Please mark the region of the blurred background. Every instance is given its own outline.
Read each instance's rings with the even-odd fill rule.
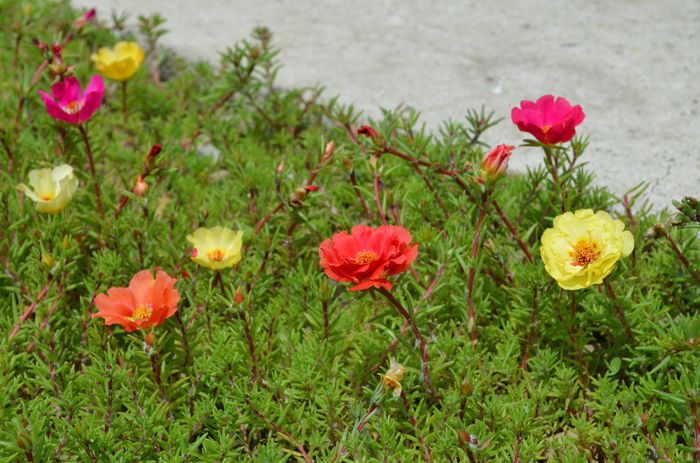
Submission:
[[[160,42],[188,58],[218,61],[218,53],[239,40],[248,37],[255,26],[268,26],[273,34],[273,45],[281,49],[280,84],[288,86],[324,85],[326,97],[338,95],[343,102],[352,103],[372,117],[380,114],[379,107],[394,108],[402,102],[420,111],[427,127],[435,131],[445,119],[464,119],[467,109],[485,107],[505,119],[482,138],[491,145],[499,143],[519,144],[523,137],[510,121],[510,109],[524,99],[533,100],[546,93],[564,96],[573,104],[581,104],[587,116],[577,133],[591,135],[591,144],[584,159],[597,174],[597,182],[606,185],[619,195],[641,182],[650,182],[646,197],[659,209],[672,206],[670,201],[688,194],[700,197],[700,150],[696,141],[700,134],[700,0],[559,0],[443,1],[393,0],[387,1],[293,0],[74,0],[75,7],[96,7],[99,20],[108,21],[112,11],[129,13],[129,23],[134,25],[139,14],[161,13],[169,31]],[[511,166],[520,171],[541,161],[541,150],[521,148],[511,158]]]

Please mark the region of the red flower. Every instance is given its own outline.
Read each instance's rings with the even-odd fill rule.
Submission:
[[[515,147],[503,144],[497,146],[487,153],[481,162],[480,177],[483,180],[495,180],[503,175],[503,174],[507,168],[509,159]]]
[[[106,294],[98,294],[93,300],[99,312],[93,314],[91,318],[103,317],[106,325],[119,324],[128,332],[160,325],[168,318],[175,314],[180,296],[178,291],[174,287],[176,280],[163,271],[157,270],[155,278],[150,270],[141,270],[131,280],[128,288],[120,287],[111,287]]]
[[[584,120],[585,116],[580,105],[573,106],[563,97],[556,98],[552,95],[546,95],[541,97],[535,102],[525,100],[521,101],[521,108],[513,107],[511,115],[512,120],[520,130],[529,133],[542,143],[549,145],[570,141],[575,134],[575,128]]]
[[[417,244],[411,245],[412,236],[404,227],[384,225],[378,228],[362,225],[353,226],[350,234],[344,231],[334,234],[332,238],[322,242],[319,248],[320,264],[329,278],[341,282],[351,282],[355,285],[349,289],[352,291],[363,290],[373,287],[377,288],[382,287],[390,291],[393,285],[385,277],[403,272],[417,256]]]

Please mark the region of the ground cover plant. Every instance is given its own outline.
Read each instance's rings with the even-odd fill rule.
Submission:
[[[158,16],[139,18],[138,30],[124,28],[125,18],[72,10],[65,2],[0,0],[2,46],[0,203],[0,453],[3,461],[349,461],[590,462],[697,461],[700,457],[700,356],[699,201],[678,192],[679,200],[659,215],[638,200],[643,185],[621,198],[592,183],[594,173],[585,169],[585,152],[596,147],[585,135],[585,104],[547,95],[514,102],[512,115],[466,110],[463,121],[448,121],[434,134],[424,129],[416,112],[401,106],[372,121],[315,88],[285,89],[274,84],[279,65],[270,30],[260,29],[222,54],[220,66],[187,62],[157,46],[165,27]],[[516,123],[524,137],[491,148],[482,143],[482,134],[496,123]],[[541,157],[539,166],[519,175],[507,173],[508,159],[524,155]]]

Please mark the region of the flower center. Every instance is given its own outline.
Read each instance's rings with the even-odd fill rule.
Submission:
[[[127,317],[127,320],[134,322],[138,322],[150,318],[152,311],[152,309],[146,306],[142,306],[137,308],[130,317]]]
[[[50,201],[54,199],[55,197],[54,195],[50,194],[46,194],[41,196],[41,199],[45,201]]]
[[[74,114],[78,112],[83,108],[84,104],[84,103],[78,100],[76,100],[71,102],[63,108],[66,113],[70,114]]]
[[[358,264],[367,264],[377,259],[377,255],[374,251],[363,250],[358,253],[355,257],[354,262]]]
[[[545,134],[550,130],[552,126],[550,125],[545,125],[543,126],[542,127],[542,132]]]
[[[207,255],[210,260],[217,262],[222,261],[224,258],[224,253],[221,249],[217,248],[208,252]]]
[[[585,241],[587,240],[579,240],[569,253],[569,255],[574,260],[570,263],[575,266],[587,266],[598,258],[599,252],[596,243]]]

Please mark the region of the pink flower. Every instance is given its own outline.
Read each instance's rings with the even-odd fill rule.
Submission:
[[[575,134],[575,128],[584,120],[585,116],[580,105],[573,106],[563,97],[556,98],[552,95],[546,95],[541,97],[535,102],[525,100],[521,101],[521,106],[512,108],[511,118],[521,131],[528,132],[543,144],[551,145],[570,141]]]
[[[481,162],[480,177],[483,180],[495,180],[503,175],[507,168],[509,159],[515,147],[503,144],[497,146],[487,153]]]
[[[104,84],[101,76],[94,76],[83,92],[78,81],[75,77],[68,77],[51,86],[51,91],[53,97],[40,89],[39,93],[45,103],[47,111],[52,118],[72,124],[81,124],[89,120],[92,115],[99,107],[102,101],[104,94]]]

